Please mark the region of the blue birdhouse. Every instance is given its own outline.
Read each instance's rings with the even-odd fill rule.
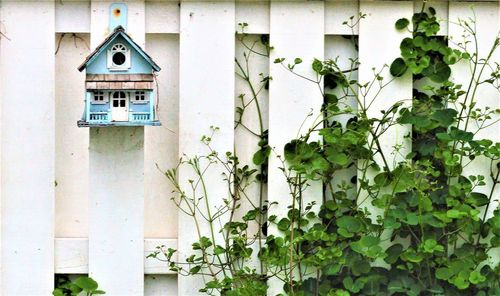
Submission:
[[[77,122],[79,127],[131,126],[161,125],[156,116],[156,89],[155,72],[160,72],[160,68],[143,49],[129,37],[122,26],[117,26],[111,35],[104,40],[86,59],[78,69],[80,71],[86,70],[85,92],[85,107],[83,118]]]

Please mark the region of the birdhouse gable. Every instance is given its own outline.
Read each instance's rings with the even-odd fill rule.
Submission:
[[[133,41],[124,31],[122,27],[117,27],[111,35],[105,40],[90,54],[82,65],[77,69],[80,71],[86,70],[87,74],[149,74],[160,70],[160,68],[142,48]]]

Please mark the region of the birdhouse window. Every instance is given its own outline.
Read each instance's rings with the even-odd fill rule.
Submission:
[[[130,51],[126,46],[121,43],[115,43],[108,52],[108,68],[111,70],[126,70],[130,68]]]
[[[148,99],[145,91],[136,91],[134,96],[133,97],[133,103],[137,104],[146,103],[148,102]]]
[[[93,99],[92,103],[97,104],[106,104],[107,102],[106,94],[102,91],[94,91],[93,94]]]

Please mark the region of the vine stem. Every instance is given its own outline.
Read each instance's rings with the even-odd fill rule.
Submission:
[[[488,203],[486,206],[481,223],[480,228],[477,239],[475,245],[476,246],[475,251],[475,255],[477,252],[477,247],[479,244],[482,232],[484,228],[484,224],[486,223],[486,219],[493,195],[496,187],[499,182],[500,174],[500,166],[497,170],[497,174],[494,178],[492,174],[493,183],[488,199]]]

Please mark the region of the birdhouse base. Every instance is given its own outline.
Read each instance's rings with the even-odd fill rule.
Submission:
[[[112,127],[125,126],[129,127],[134,126],[161,126],[161,123],[158,121],[136,122],[124,121],[98,122],[88,122],[80,120],[77,123],[78,127]]]

